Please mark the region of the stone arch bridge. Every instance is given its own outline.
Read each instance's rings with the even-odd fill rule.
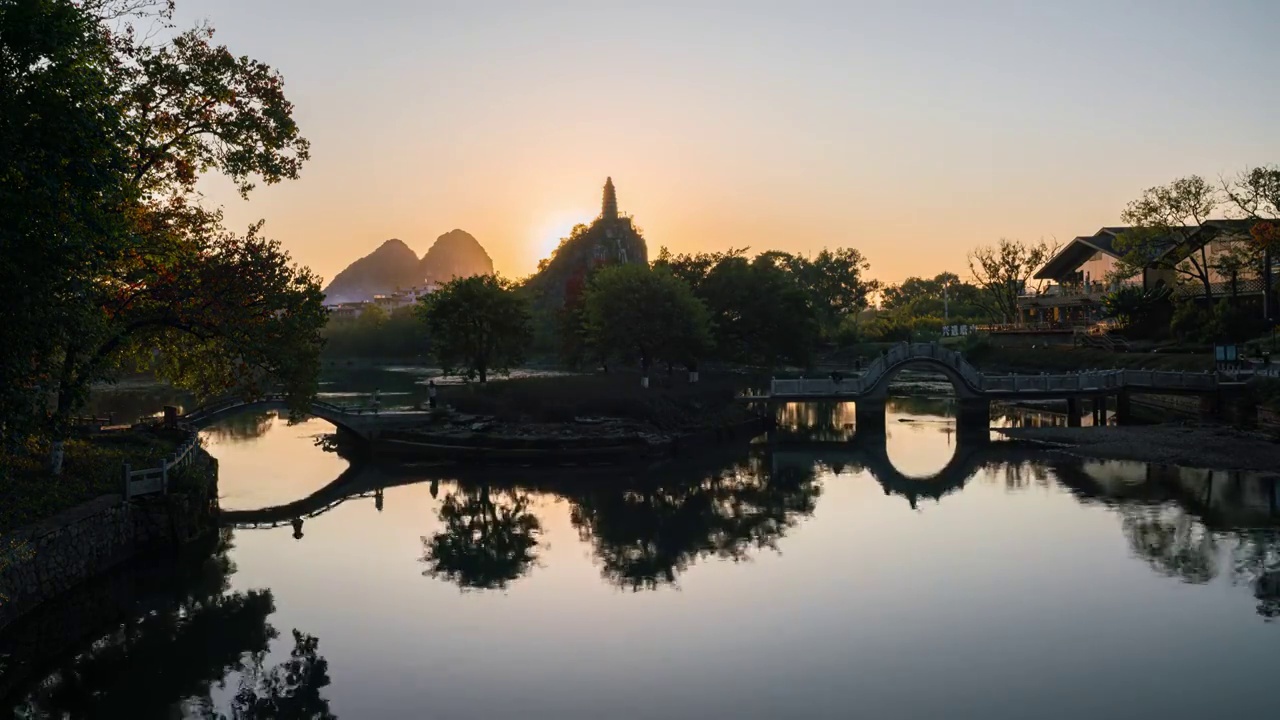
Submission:
[[[379,411],[363,408],[349,408],[313,399],[308,409],[311,415],[326,420],[342,431],[368,441],[376,439],[382,431],[419,424],[432,415],[429,411]],[[224,417],[243,412],[259,410],[288,410],[287,398],[282,394],[277,393],[251,399],[235,398],[213,402],[201,406],[178,418],[179,422],[198,428],[204,427]]]
[[[1128,397],[1134,393],[1201,396],[1207,413],[1218,414],[1224,411],[1226,403],[1244,397],[1245,380],[1239,375],[1227,376],[1214,372],[1190,372],[1117,369],[1048,374],[990,374],[980,372],[958,352],[933,343],[901,343],[873,360],[860,375],[844,378],[772,379],[769,395],[748,399],[790,402],[820,400],[855,401],[858,425],[882,425],[889,385],[902,370],[912,368],[940,371],[952,384],[960,404],[959,421],[989,423],[991,400],[1011,400],[1066,399],[1070,402],[1091,398],[1098,402],[1114,396],[1121,423],[1128,419]]]

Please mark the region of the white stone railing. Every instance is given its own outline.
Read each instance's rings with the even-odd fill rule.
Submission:
[[[161,464],[156,467],[133,470],[128,462],[123,464],[124,494],[126,500],[142,495],[158,493],[167,494],[169,474],[171,470],[188,466],[194,458],[193,450],[198,446],[198,435],[194,430],[190,430],[187,439],[168,457],[161,460]]]

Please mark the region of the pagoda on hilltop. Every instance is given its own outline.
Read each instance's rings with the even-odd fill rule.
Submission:
[[[631,217],[619,213],[616,190],[611,177],[607,177],[603,189],[601,214],[594,225],[601,230],[594,248],[594,256],[596,264],[602,264],[609,261],[623,263],[632,262],[631,256],[635,252],[628,253],[628,246],[635,243],[627,241],[637,235],[632,225]]]
[[[564,239],[553,255],[539,265],[539,271],[525,283],[537,299],[535,303],[557,310],[564,307],[566,300],[573,302],[581,292],[591,272],[604,266],[622,264],[648,264],[648,253],[646,241],[630,216],[619,209],[616,189],[610,176],[604,183],[600,214],[587,225],[577,225],[569,238]]]
[[[618,209],[616,193],[611,177],[607,177],[603,190],[603,195],[601,219],[607,221],[616,221],[618,218]]]

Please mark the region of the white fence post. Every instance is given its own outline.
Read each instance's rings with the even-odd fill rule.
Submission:
[[[123,463],[124,495],[127,501],[131,496],[130,488],[131,480],[131,468],[130,464],[126,462],[127,463]]]

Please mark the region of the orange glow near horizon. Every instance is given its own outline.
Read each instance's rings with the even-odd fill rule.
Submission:
[[[642,228],[652,257],[662,245],[678,253],[747,247],[809,254],[827,247],[857,247],[871,263],[871,275],[886,282],[950,271],[967,276],[966,253],[1004,238],[1063,241],[1112,223],[1144,189],[1194,172],[1209,178],[1280,160],[1273,130],[1280,99],[1257,91],[1280,60],[1268,29],[1280,21],[1280,7],[1222,3],[1140,7],[1101,4],[1088,9],[1019,2],[1016,9],[932,1],[917,5],[832,3],[808,10],[783,4],[610,6],[594,2],[458,4],[379,0],[363,5],[225,0],[212,7],[180,1],[179,26],[208,17],[232,52],[260,59],[280,71],[312,155],[299,180],[257,189],[246,203],[219,179],[203,183],[209,204],[224,206],[232,228],[265,218],[266,232],[325,280],[393,236],[423,254],[437,236],[458,227],[485,246],[499,272],[515,279],[530,274],[572,225],[596,217],[605,176],[615,179],[620,207]],[[1218,97],[1249,98],[1223,113],[1221,103],[1185,103],[1187,86],[1214,87]],[[1189,58],[1187,40],[1230,51]],[[1083,36],[1108,53],[1080,52]]]
[[[533,254],[535,268],[538,261],[551,255],[558,246],[561,240],[568,237],[577,224],[589,224],[593,218],[592,211],[584,208],[575,210],[563,211],[548,213],[526,246]]]

